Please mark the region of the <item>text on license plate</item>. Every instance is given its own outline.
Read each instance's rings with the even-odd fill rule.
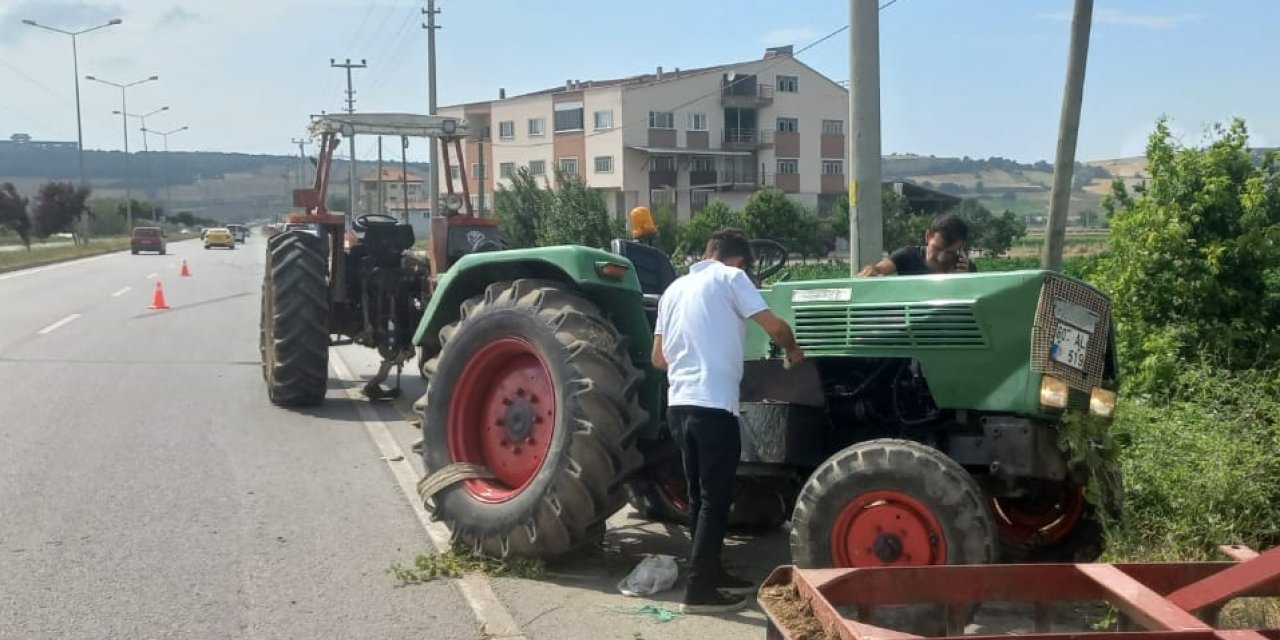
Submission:
[[[1087,355],[1090,334],[1063,323],[1058,323],[1050,349],[1050,359],[1083,371]]]

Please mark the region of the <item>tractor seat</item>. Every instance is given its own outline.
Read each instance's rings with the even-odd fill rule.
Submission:
[[[657,248],[630,240],[616,239],[611,242],[611,251],[628,259],[633,264],[647,307],[651,303],[656,309],[657,299],[676,278],[676,272],[668,256]]]

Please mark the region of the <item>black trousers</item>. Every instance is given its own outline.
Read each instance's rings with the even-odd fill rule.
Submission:
[[[741,438],[738,418],[731,413],[723,410],[691,406],[673,406],[668,408],[669,425],[682,450],[690,504],[692,549],[689,564],[688,592],[696,594],[712,592],[716,588],[721,571],[720,556],[730,508],[734,495],[736,470],[740,454]]]

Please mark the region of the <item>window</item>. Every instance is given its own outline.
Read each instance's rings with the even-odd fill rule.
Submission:
[[[545,161],[541,160],[535,160],[529,162],[529,171],[532,176],[544,176],[546,171]]]
[[[781,175],[784,174],[791,175],[798,174],[798,159],[778,159],[776,165],[777,166],[776,173]]]
[[[509,179],[513,176],[515,169],[515,163],[511,162],[505,162],[500,164],[500,178]]]
[[[780,92],[785,92],[794,93],[798,92],[798,76],[778,75],[776,78],[776,90]]]
[[[674,111],[649,111],[649,128],[654,129],[675,129]]]
[[[651,191],[651,201],[650,205],[655,208],[661,205],[675,205],[675,191],[670,189],[655,189]]]
[[[778,118],[776,122],[776,130],[780,133],[794,133],[798,132],[798,118]]]
[[[566,174],[571,175],[578,175],[578,159],[574,156],[569,158],[561,158],[559,162],[560,169]]]
[[[473,178],[478,179],[483,179],[485,176],[484,166],[480,164],[476,163],[472,163],[471,168],[471,174]]]
[[[613,128],[613,114],[612,110],[594,111],[594,128],[597,130],[605,130]]]
[[[843,168],[843,160],[830,160],[824,159],[822,162],[822,174],[827,175],[841,175],[844,173]]]
[[[705,156],[696,156],[691,159],[690,171],[696,173],[714,172],[716,170],[714,158]]]
[[[829,135],[843,135],[844,131],[843,126],[843,121],[839,120],[823,120],[822,125],[822,133]]]
[[[499,121],[499,135],[500,139],[514,139],[514,128],[515,124],[514,121]]]
[[[650,173],[670,172],[674,172],[678,169],[675,156],[653,156],[650,162]]]
[[[554,128],[555,132],[574,131],[583,130],[583,102],[566,102],[555,105],[554,122]]]
[[[452,180],[456,180],[460,179],[460,170],[458,166],[454,165],[449,167],[449,175]]]
[[[690,112],[688,115],[688,131],[704,131],[708,130],[708,118],[706,112]]]
[[[594,169],[596,173],[613,173],[613,156],[598,156],[594,158]]]
[[[534,137],[543,136],[545,133],[545,120],[542,118],[533,118],[528,120],[528,135]]]

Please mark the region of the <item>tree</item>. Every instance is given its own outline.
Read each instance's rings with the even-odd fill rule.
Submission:
[[[920,244],[931,219],[929,215],[909,210],[909,203],[905,197],[891,190],[885,189],[882,193],[883,244],[887,251],[893,251],[900,247]],[[830,222],[834,235],[848,240],[850,232],[850,210],[847,194],[838,200],[833,210]]]
[[[41,185],[33,211],[34,235],[42,239],[57,233],[71,233],[78,243],[78,236],[75,232],[75,224],[90,213],[86,203],[91,191],[87,186],[75,186],[71,182],[59,181],[52,181]]]
[[[679,242],[680,225],[675,207],[669,203],[663,203],[656,206],[652,212],[655,225],[657,229],[657,234],[653,241],[654,245],[668,255],[675,255]]]
[[[962,201],[957,214],[969,224],[969,248],[980,251],[987,255],[1000,256],[1007,253],[1014,241],[1026,235],[1026,222],[1011,211],[1007,210],[997,217],[978,201],[966,199]]]
[[[511,176],[511,186],[500,185],[495,195],[494,208],[506,246],[513,248],[524,248],[537,246],[539,223],[549,215],[554,197],[551,191],[540,186],[537,180],[526,167],[522,167]]]
[[[723,201],[715,200],[698,212],[686,223],[679,228],[677,254],[692,257],[701,256],[712,234],[719,229],[726,227],[742,228],[745,226],[742,216],[728,207]]]
[[[549,212],[537,229],[538,242],[542,245],[577,244],[606,249],[612,240],[623,233],[619,226],[610,220],[605,199],[600,191],[588,187],[579,176],[562,172],[557,166],[555,174],[556,185]]]
[[[6,182],[0,186],[0,227],[9,229],[18,235],[24,244],[29,250],[32,230],[31,220],[27,210],[28,199],[18,194],[14,184]]]
[[[742,220],[749,237],[776,240],[791,250],[806,256],[811,255],[820,250],[816,217],[779,189],[765,188],[757,191],[750,196],[742,212]]]
[[[1256,164],[1248,148],[1248,132],[1242,119],[1214,129],[1217,137],[1204,148],[1187,148],[1175,141],[1165,120],[1160,119],[1147,144],[1149,182],[1130,191],[1120,180],[1113,181],[1112,192],[1102,203],[1108,215],[1110,255],[1102,259],[1094,280],[1112,296],[1118,331],[1117,346],[1128,384],[1149,392],[1164,393],[1188,360],[1199,360],[1230,369],[1243,369],[1274,362],[1280,351],[1280,333],[1273,331],[1280,319],[1280,165],[1273,151]]]

